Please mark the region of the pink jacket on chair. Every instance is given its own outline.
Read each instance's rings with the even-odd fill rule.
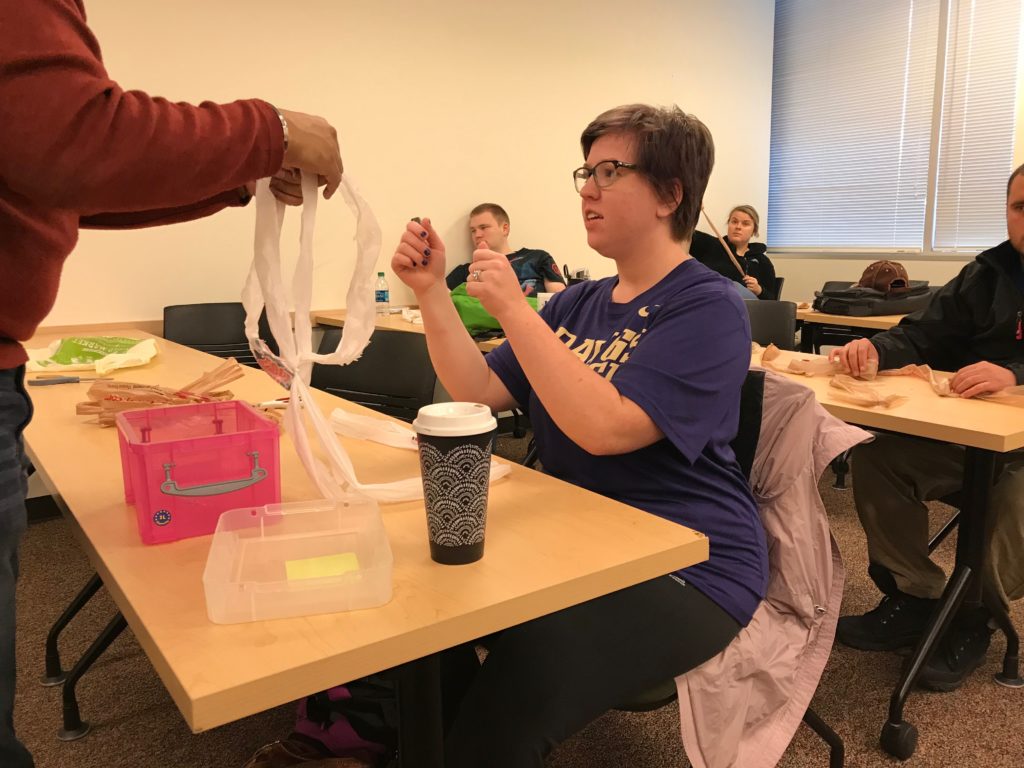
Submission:
[[[845,572],[816,484],[833,457],[872,437],[868,432],[838,420],[821,408],[810,389],[784,376],[768,371],[765,380],[761,429],[750,480],[768,538],[769,580],[766,595],[750,622],[722,653],[677,679],[683,743],[694,768],[765,768],[776,765],[790,742],[812,698],[831,651],[842,597]]]

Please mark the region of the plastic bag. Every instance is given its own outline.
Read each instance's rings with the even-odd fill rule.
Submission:
[[[483,306],[478,298],[467,295],[466,284],[462,283],[451,291],[451,298],[462,321],[467,330],[471,335],[492,330],[501,330],[500,324]],[[526,301],[537,311],[537,298],[527,296]]]
[[[119,337],[69,337],[55,341],[45,348],[28,350],[29,361],[27,367],[28,372],[51,371],[95,371],[101,375],[117,369],[145,365],[158,353],[155,339],[139,339]]]
[[[313,353],[310,313],[313,273],[312,245],[318,194],[316,178],[302,175],[303,204],[299,254],[292,281],[295,306],[293,330],[290,321],[281,271],[280,238],[285,204],[275,200],[269,189],[269,178],[258,181],[256,192],[256,232],[253,264],[242,295],[246,313],[246,334],[259,365],[291,394],[282,421],[305,468],[324,498],[342,499],[354,492],[382,502],[396,502],[423,498],[423,487],[419,476],[388,483],[362,483],[357,479],[352,461],[340,443],[330,423],[314,402],[308,385],[313,363],[347,364],[359,358],[375,327],[375,311],[372,288],[374,271],[381,240],[377,220],[346,175],[339,190],[356,217],[357,258],[347,296],[347,318],[337,350],[329,354]],[[258,319],[265,303],[270,329],[280,347],[280,355],[274,355],[259,337]],[[303,416],[324,453],[325,462],[316,458]]]

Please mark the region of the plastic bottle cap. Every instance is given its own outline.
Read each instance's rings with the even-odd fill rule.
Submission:
[[[378,272],[377,275],[379,277],[384,277],[385,272]]]

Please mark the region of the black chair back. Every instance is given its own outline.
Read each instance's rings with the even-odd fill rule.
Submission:
[[[425,335],[409,331],[376,329],[360,359],[344,366],[314,364],[310,386],[324,390],[350,401],[407,421],[414,419],[420,407],[432,403],[437,378],[427,350]],[[319,348],[320,353],[332,353],[339,343],[342,328],[329,328],[325,332]]]
[[[740,397],[740,411],[738,431],[731,444],[735,455],[745,477],[749,480],[759,440],[763,411],[765,372],[761,370],[750,370],[747,374],[742,387]]]
[[[792,351],[795,347],[796,319],[796,304],[792,302],[765,300],[749,300],[745,302],[750,320],[752,340],[763,346],[773,344],[780,349]]]
[[[775,300],[781,300],[781,295],[785,279],[784,277],[776,277],[775,296]]]
[[[221,302],[165,306],[163,320],[163,338],[223,358],[234,357],[239,363],[257,368],[257,364],[251,353],[244,329],[245,311],[241,302]],[[260,335],[274,353],[278,354],[278,347],[272,334],[264,311],[261,315],[259,323]]]

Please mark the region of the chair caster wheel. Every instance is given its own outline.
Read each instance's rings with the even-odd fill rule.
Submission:
[[[916,727],[909,722],[903,721],[898,723],[887,722],[883,727],[880,739],[881,746],[889,754],[900,760],[905,760],[911,757],[916,749],[918,734]]]

